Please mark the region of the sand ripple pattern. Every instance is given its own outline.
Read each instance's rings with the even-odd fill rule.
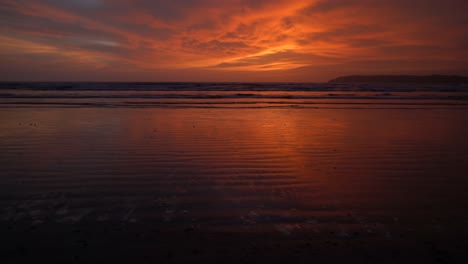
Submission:
[[[440,230],[466,225],[467,192],[468,150],[468,115],[464,109],[388,109],[384,110],[350,109],[181,109],[143,108],[139,109],[53,108],[32,109],[8,108],[0,114],[0,165],[0,221],[6,223],[25,223],[35,226],[53,223],[68,225],[83,223],[107,223],[115,225],[132,225],[142,223],[168,228],[257,232],[268,230],[286,236],[301,234],[331,235],[345,239],[358,235],[375,236],[391,239],[397,230],[408,232],[421,228]]]

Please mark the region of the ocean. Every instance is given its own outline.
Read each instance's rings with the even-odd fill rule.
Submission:
[[[285,107],[318,108],[329,107],[333,108],[342,107],[352,108],[359,107],[395,107],[424,107],[437,105],[465,107],[468,99],[468,84],[428,85],[403,84],[397,85],[339,84],[278,83],[72,83],[0,83],[0,106],[17,105],[38,107],[42,105],[70,107],[78,107],[82,106],[93,107],[212,107],[220,108],[225,107],[245,108],[260,107]]]

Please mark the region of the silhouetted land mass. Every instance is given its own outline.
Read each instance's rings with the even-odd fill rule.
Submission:
[[[380,84],[387,83],[397,83],[401,84],[405,83],[424,84],[457,84],[461,83],[465,84],[468,83],[468,77],[453,75],[431,75],[425,76],[403,75],[353,75],[349,76],[345,76],[339,77],[329,81],[329,83],[341,83],[345,84],[354,83],[376,83]]]

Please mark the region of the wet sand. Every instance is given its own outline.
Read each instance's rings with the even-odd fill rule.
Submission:
[[[120,263],[247,262],[272,262],[431,263],[464,263],[468,258],[468,195],[466,191],[468,164],[468,113],[466,109],[427,108],[423,109],[315,109],[274,108],[250,109],[141,108],[11,108],[2,108],[0,115],[0,197],[0,262],[5,263],[25,263],[45,259],[52,263],[77,262],[85,263],[108,262]]]

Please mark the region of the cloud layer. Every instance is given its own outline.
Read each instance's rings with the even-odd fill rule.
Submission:
[[[468,16],[464,15],[468,7],[468,2],[463,0],[378,0],[206,0],[67,0],[0,0],[0,57],[0,80],[9,80],[178,81],[324,81],[337,75],[352,74],[422,74],[433,73],[468,74]]]

